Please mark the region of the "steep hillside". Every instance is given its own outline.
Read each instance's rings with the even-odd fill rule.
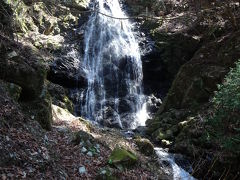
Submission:
[[[82,113],[79,107],[81,95],[78,90],[86,91],[88,85],[87,72],[83,66],[84,48],[84,36],[89,15],[94,12],[98,13],[95,7],[89,7],[89,0],[2,0],[0,4],[0,152],[0,178],[5,179],[110,179],[173,179],[174,173],[170,163],[164,160],[160,163],[153,146],[161,146],[174,153],[181,153],[186,159],[190,159],[192,166],[191,174],[195,177],[201,179],[239,179],[240,139],[239,81],[240,77],[239,67],[240,53],[240,4],[239,0],[210,1],[206,0],[122,0],[121,5],[127,12],[129,21],[134,23],[135,36],[139,42],[142,63],[144,92],[147,97],[146,105],[151,117],[146,123],[146,127],[138,127],[134,132],[126,130],[114,129],[100,126],[73,115],[78,115]],[[121,104],[121,109],[123,113],[131,108],[135,101],[130,97]],[[112,126],[116,119],[105,118],[102,125]],[[115,16],[120,24],[125,20]],[[115,106],[116,101],[109,101],[110,106]],[[177,164],[184,165],[181,157]],[[106,76],[111,76],[111,72],[108,68]],[[106,114],[111,114],[110,110],[106,108]],[[116,92],[112,87],[108,92]]]

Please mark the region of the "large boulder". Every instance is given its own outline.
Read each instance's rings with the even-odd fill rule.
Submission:
[[[14,99],[19,101],[25,114],[30,118],[36,120],[41,124],[43,128],[50,130],[52,121],[51,104],[51,98],[46,90],[45,83],[47,71],[47,67],[45,63],[44,64],[44,59],[39,53],[33,46],[23,46],[19,43],[17,43],[8,39],[3,39],[3,43],[0,48],[1,49],[0,72],[0,79],[7,82],[11,83],[9,89],[10,94]]]
[[[77,145],[81,143],[86,143],[88,142],[90,144],[94,143],[94,141],[95,141],[93,136],[90,134],[84,131],[81,130],[77,132],[74,134],[74,137],[72,141],[75,145]]]
[[[143,138],[138,138],[134,140],[136,141],[135,142],[138,147],[140,151],[141,152],[146,155],[149,156],[154,154],[154,147],[152,143],[147,139]]]
[[[12,44],[12,48],[11,46],[9,46],[9,50],[3,49],[6,47],[2,46],[1,49],[1,57],[2,57],[0,61],[0,78],[6,81],[11,82],[18,85],[22,88],[21,98],[24,100],[36,99],[37,98],[41,95],[44,83],[44,80],[46,76],[47,68],[43,62],[43,58],[36,52],[30,47],[24,47],[19,49],[21,49],[21,53],[18,51],[16,49],[17,44]]]
[[[119,165],[128,167],[135,164],[136,163],[138,159],[136,155],[132,152],[123,148],[120,148],[116,147],[111,154],[108,160],[108,163],[111,165],[119,166]]]

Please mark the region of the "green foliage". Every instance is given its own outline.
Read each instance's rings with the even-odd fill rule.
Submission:
[[[213,118],[209,119],[208,123],[212,129],[209,133],[211,138],[219,143],[222,148],[225,149],[240,152],[240,144],[239,146],[240,138],[240,133],[239,129],[240,125],[240,60],[236,63],[236,67],[231,69],[227,76],[226,76],[222,85],[218,85],[218,90],[215,94],[213,99],[214,109],[214,113]]]
[[[228,112],[231,112],[240,111],[240,62],[239,60],[236,64],[236,67],[230,71],[228,75],[226,77],[223,84],[219,85],[218,86],[219,91],[216,92],[213,101],[215,104],[218,110],[222,109]]]

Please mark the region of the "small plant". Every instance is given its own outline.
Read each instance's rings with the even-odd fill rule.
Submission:
[[[236,67],[231,69],[225,78],[223,84],[218,85],[218,91],[216,91],[213,99],[214,109],[214,114],[212,118],[207,123],[214,129],[210,133],[213,139],[217,140],[222,148],[230,150],[240,151],[239,143],[240,137],[239,129],[240,125],[240,60],[236,63]]]

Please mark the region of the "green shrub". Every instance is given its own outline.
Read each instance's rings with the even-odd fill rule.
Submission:
[[[240,61],[238,61],[235,68],[231,69],[227,76],[225,77],[224,82],[223,84],[219,85],[218,86],[218,90],[215,94],[213,101],[217,109],[218,110],[222,110],[226,111],[230,113],[240,112]]]
[[[219,142],[221,147],[228,150],[240,151],[240,94],[240,60],[236,63],[236,67],[231,69],[230,71],[226,76],[223,83],[220,85],[218,85],[218,91],[216,91],[213,99],[214,109],[213,116],[209,119],[208,123],[212,129],[210,133],[212,138],[213,139]]]

